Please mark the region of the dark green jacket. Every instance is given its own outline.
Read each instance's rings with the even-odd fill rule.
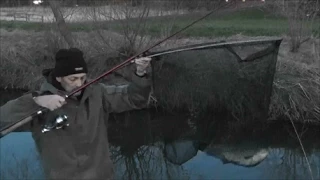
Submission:
[[[45,171],[49,179],[112,179],[114,173],[113,164],[110,158],[107,131],[108,113],[118,113],[130,110],[145,108],[147,104],[148,99],[151,88],[151,82],[150,77],[138,77],[132,71],[131,76],[132,83],[127,85],[115,86],[108,86],[102,83],[95,83],[86,88],[81,99],[77,100],[72,98],[67,98],[67,104],[60,108],[54,111],[50,111],[32,121],[32,125],[30,129],[39,151]],[[11,122],[16,121],[35,111],[39,107],[32,98],[31,94],[25,94],[19,98],[9,101],[0,108],[1,121],[6,122]],[[41,133],[42,124],[59,115],[67,115],[69,120],[70,126],[65,129],[54,130],[46,133]],[[40,92],[49,92],[53,94],[58,94],[63,93],[52,85],[50,76],[46,76],[47,80],[41,87]]]

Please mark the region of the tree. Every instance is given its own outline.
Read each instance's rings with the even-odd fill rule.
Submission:
[[[58,28],[60,32],[60,33],[63,37],[67,43],[69,47],[73,47],[74,45],[74,38],[73,40],[72,35],[66,24],[62,14],[60,10],[59,3],[59,1],[55,0],[49,0],[48,2],[51,8],[56,20]]]
[[[311,36],[315,36],[313,33],[313,25],[315,21],[320,14],[320,5],[319,0],[283,0],[281,1],[276,0],[272,1],[267,1],[271,6],[278,8],[279,12],[284,16],[287,17],[289,26],[288,29],[289,30],[288,35],[290,36],[291,44],[290,43],[291,49],[290,47],[291,52],[297,52],[302,43],[308,40]]]

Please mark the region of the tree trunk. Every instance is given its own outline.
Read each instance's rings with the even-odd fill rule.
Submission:
[[[74,41],[71,33],[66,24],[62,14],[60,10],[59,3],[57,0],[49,0],[48,2],[51,8],[56,20],[58,28],[60,32],[60,33],[63,37],[67,43],[69,47],[70,48],[74,46]]]

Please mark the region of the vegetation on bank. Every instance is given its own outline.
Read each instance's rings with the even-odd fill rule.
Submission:
[[[179,35],[179,39],[170,40],[160,48],[165,49],[175,46],[183,45],[190,43],[216,40],[224,36],[223,40],[246,40],[252,38],[248,36],[283,36],[284,40],[280,48],[273,87],[273,94],[271,100],[270,113],[270,119],[289,118],[299,121],[306,122],[320,122],[320,97],[319,93],[320,89],[319,69],[320,61],[317,55],[316,48],[319,44],[317,39],[311,39],[305,42],[299,52],[296,53],[290,52],[289,47],[290,38],[286,37],[288,24],[286,19],[272,15],[263,13],[259,10],[253,10],[251,11],[242,11],[232,14],[214,16],[201,22]],[[15,22],[1,21],[1,50],[0,54],[1,72],[1,88],[9,88],[36,89],[43,80],[41,73],[42,69],[48,68],[52,67],[54,62],[53,57],[55,51],[60,47],[64,47],[65,43],[61,37],[54,29],[54,24]],[[123,22],[116,22],[100,24],[94,26],[90,23],[84,23],[70,24],[77,46],[84,50],[91,70],[92,77],[95,77],[107,69],[118,63],[125,58],[119,58],[121,53],[125,54],[128,47],[128,40],[118,33]],[[169,19],[163,18],[153,18],[147,27],[145,32],[140,33],[141,37],[151,37],[148,35],[160,35],[163,31],[162,24]],[[181,28],[197,17],[180,16],[182,17],[175,17],[175,23],[167,29],[169,34]],[[190,106],[186,107],[190,111],[197,112],[198,108],[203,106],[198,104],[194,104],[193,99],[183,99],[189,102]],[[171,94],[166,97],[184,97],[184,92],[178,90],[166,92]],[[176,107],[180,107],[180,99],[174,99],[170,98],[169,101]],[[153,36],[149,42],[143,41],[143,46],[147,46],[159,38]],[[199,75],[199,72],[188,70],[190,77]],[[207,102],[208,96],[204,95],[200,97],[203,102]],[[144,48],[137,45],[133,51],[137,51]],[[163,83],[173,82],[170,76]],[[319,29],[314,25],[313,32],[318,33]],[[181,84],[182,89],[187,89],[189,85]],[[98,27],[106,30],[97,32]],[[161,82],[156,84],[157,87],[161,86]],[[206,40],[200,39],[206,36]],[[134,24],[134,20],[129,22]],[[139,38],[133,40],[139,41]],[[216,81],[209,81],[213,83]]]
[[[266,14],[263,9],[246,9],[246,10],[231,12],[226,12],[222,15],[217,15],[213,14],[204,20],[194,25],[185,31],[180,33],[178,37],[213,37],[230,36],[236,34],[240,34],[248,36],[280,36],[288,33],[289,22],[286,18],[279,15]],[[147,20],[143,29],[140,33],[140,35],[145,35],[158,36],[162,34],[164,26],[168,26],[168,24],[173,24],[169,28],[170,34],[176,32],[200,17],[205,15],[205,13],[191,13],[193,14],[181,15],[177,15],[158,17],[149,17]],[[116,20],[108,22],[76,22],[68,23],[70,30],[74,32],[89,32],[99,30],[105,30],[119,32],[123,32],[124,24],[129,27],[141,23],[139,18],[135,18],[128,20]],[[2,29],[6,29],[8,31],[16,30],[39,31],[46,31],[51,29],[56,25],[53,23],[29,22],[21,21],[8,21],[0,20],[0,25]],[[308,22],[308,26],[312,26],[313,33],[320,33],[320,22],[313,24]]]

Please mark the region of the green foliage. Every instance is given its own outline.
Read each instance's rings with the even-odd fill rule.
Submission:
[[[250,94],[259,94],[255,89],[261,89],[261,86],[256,88],[257,82],[243,73],[244,78],[237,78],[240,67],[235,67],[227,57],[221,57],[219,61],[207,62],[201,65],[208,54],[204,53],[198,54],[181,53],[178,57],[173,57],[164,63],[161,71],[156,74],[156,94],[160,104],[168,109],[186,109],[195,113],[201,109],[207,109],[222,108],[234,111],[236,116],[242,113],[252,113],[250,112],[243,112],[243,108],[248,108],[249,104],[240,104],[237,102],[254,102]],[[37,88],[42,81],[41,72],[44,68],[49,68],[53,66],[54,60],[53,56],[57,49],[64,47],[64,42],[60,35],[56,32],[54,24],[0,21],[1,25],[1,44],[0,61],[1,79],[0,87],[4,88],[33,89]],[[312,62],[312,52],[283,54],[288,46],[286,41],[280,51],[277,67],[270,110],[269,114],[272,119],[287,117],[305,121],[312,119],[319,119],[319,71],[318,60]],[[245,35],[244,40],[251,36],[264,36],[285,35],[288,30],[287,19],[260,9],[251,9],[253,10],[240,11],[214,15],[196,24],[177,36],[185,39],[180,43],[184,44],[188,37],[206,37],[211,38],[236,35],[240,34]],[[126,51],[128,44],[120,34],[114,32],[122,32],[123,24],[128,23],[132,25],[137,22],[137,19],[131,19],[126,22],[122,20],[97,24],[91,22],[77,23],[70,23],[69,26],[75,37],[77,46],[84,51],[91,71],[91,76],[94,78],[113,66],[125,60],[125,56],[120,56],[121,52]],[[170,17],[153,17],[148,20],[145,37],[149,35],[160,38],[165,22],[169,22]],[[167,33],[171,35],[202,15],[200,13],[177,16],[169,28]],[[262,73],[259,69],[266,69],[266,64],[262,66],[254,65],[241,68],[254,70],[256,74]],[[316,21],[313,25],[315,32],[319,32],[320,23]],[[223,107],[219,104],[224,101],[228,102]],[[318,49],[309,46],[304,49]],[[162,73],[167,79],[160,78]],[[112,46],[106,46],[106,40]],[[259,108],[266,109],[258,106],[251,109]],[[236,92],[235,87],[240,88]],[[310,45],[310,41],[305,43]]]
[[[229,36],[237,34],[241,34],[249,36],[276,36],[286,34],[288,30],[288,21],[283,17],[274,15],[262,9],[248,9],[250,10],[245,10],[214,15],[210,16],[206,19],[196,24],[187,30],[181,33],[180,36],[191,37],[202,37],[225,36]],[[71,30],[75,32],[83,31],[85,32],[97,30],[99,29],[110,30],[117,32],[121,32],[123,28],[123,24],[131,24],[138,23],[139,19],[133,19],[121,20],[116,20],[112,22],[107,22],[100,26],[88,22],[70,23],[68,24]],[[16,29],[42,31],[47,30],[53,25],[51,24],[34,22],[8,21],[0,21],[1,27],[8,30]],[[152,36],[159,36],[164,25],[169,17],[148,17],[147,22],[146,33]],[[175,19],[173,23],[172,32],[179,30],[194,20],[205,14],[203,13],[193,13],[191,14],[183,15],[172,17],[172,19]],[[320,22],[313,24],[313,29],[314,33],[319,32]]]

